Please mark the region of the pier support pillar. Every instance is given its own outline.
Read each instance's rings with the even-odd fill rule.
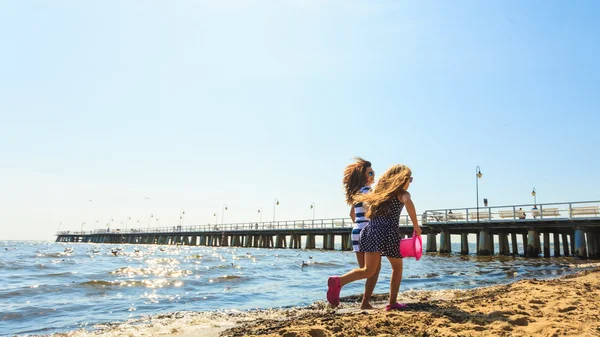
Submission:
[[[545,258],[551,257],[550,256],[550,244],[549,240],[550,236],[550,233],[546,232],[544,232],[543,235],[543,254]]]
[[[562,236],[563,251],[563,255],[566,256],[570,256],[569,243],[568,238],[568,234],[564,233],[560,235]]]
[[[584,231],[581,229],[576,229],[574,234],[575,240],[575,250],[573,255],[578,258],[582,259],[586,259],[588,258],[586,246],[586,240]]]
[[[560,237],[559,233],[553,233],[554,249],[554,257],[558,257],[561,255],[560,252]]]
[[[596,233],[592,232],[588,232],[586,233],[587,241],[587,248],[588,256],[591,260],[597,257],[597,253],[596,249],[597,245],[596,240]]]
[[[300,249],[302,248],[301,245],[301,241],[302,235],[298,234],[299,235],[294,235],[296,236],[296,240],[294,248],[296,249]]]
[[[329,234],[328,237],[328,248],[329,250],[333,250],[335,247],[335,234]]]
[[[495,251],[494,236],[491,232],[489,235],[488,248],[490,255],[495,255]]]
[[[539,257],[540,252],[539,239],[539,234],[536,230],[530,229],[529,228],[528,235],[527,248],[526,253],[526,257]]]
[[[427,235],[426,252],[437,252],[437,245],[436,238],[437,234],[435,233],[428,233]]]
[[[462,233],[461,236],[461,255],[468,255],[469,253],[469,246],[468,237],[468,233]]]
[[[275,248],[283,248],[282,243],[283,245],[283,235],[281,234],[277,234],[276,237],[275,244]]]
[[[440,248],[439,252],[442,254],[447,254],[451,253],[451,236],[449,232],[445,230],[441,232],[440,237]]]
[[[491,253],[489,249],[490,241],[490,235],[488,231],[484,230],[483,230],[479,232],[479,242],[477,254],[482,256],[486,256],[491,255]]]
[[[314,234],[307,234],[306,239],[305,245],[305,249],[313,249],[312,245],[312,241],[314,237]]]
[[[220,247],[221,246],[229,246],[229,236],[225,234],[224,233],[221,237]]]
[[[351,239],[351,238],[350,234],[342,234],[341,239],[341,250],[344,251],[348,251],[352,250]],[[348,244],[350,241],[350,245]]]
[[[499,242],[499,254],[502,255],[509,255],[511,254],[510,249],[508,237],[508,233],[500,233],[498,234]]]
[[[511,233],[512,249],[512,254],[516,256],[518,255],[518,251],[517,234],[515,233]]]
[[[528,235],[526,234],[522,234],[522,240],[524,255],[525,257],[527,254],[527,249],[528,239]]]
[[[353,249],[353,245],[352,238],[350,234],[348,234],[345,239],[342,240],[344,244],[347,248],[347,250],[352,251]]]

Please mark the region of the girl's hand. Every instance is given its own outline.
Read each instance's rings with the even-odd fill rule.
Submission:
[[[422,232],[421,228],[417,226],[415,228],[414,226],[414,231],[416,235],[416,236],[420,236]]]

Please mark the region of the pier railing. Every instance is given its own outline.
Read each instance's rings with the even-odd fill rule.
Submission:
[[[478,208],[450,208],[424,211],[421,220],[421,225],[463,224],[505,222],[519,222],[523,223],[541,221],[571,221],[591,219],[600,220],[600,201],[584,201],[580,202],[572,202],[499,206],[483,206]],[[195,225],[171,225],[156,227],[148,227],[124,229],[119,228],[97,229],[86,231],[58,231],[57,235],[123,234],[146,233],[202,232],[267,231],[335,229],[351,229],[353,224],[350,218],[333,218],[331,219],[295,220],[268,222],[253,222]],[[407,215],[400,215],[400,227],[411,227],[412,223]]]
[[[532,204],[501,206],[496,206],[473,208],[427,210],[422,216],[422,220],[423,224],[448,224],[459,223],[504,222],[510,221],[515,222],[526,222],[562,220],[575,220],[596,219],[600,218],[600,201],[584,201],[580,202],[551,203],[541,204]]]
[[[266,231],[289,230],[307,230],[330,229],[351,229],[353,225],[352,219],[346,218],[334,218],[332,219],[295,220],[268,222],[250,222],[236,223],[216,224],[194,225],[184,225],[182,226],[174,225],[155,227],[136,228],[124,229],[117,228],[113,229],[96,229],[88,231],[60,231],[56,235],[78,235],[101,234],[105,233],[110,234],[156,233],[189,232],[221,232],[244,231]],[[406,215],[401,215],[400,222],[400,226],[413,226]]]

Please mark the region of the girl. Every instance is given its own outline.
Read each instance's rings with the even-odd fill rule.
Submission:
[[[359,241],[361,230],[368,224],[369,220],[365,215],[366,211],[362,202],[355,203],[353,198],[357,195],[370,192],[371,190],[370,186],[373,184],[375,175],[370,162],[356,156],[354,163],[347,166],[344,171],[343,183],[346,194],[346,203],[351,206],[350,216],[354,224],[351,234],[353,249],[356,254],[357,261],[360,268],[364,268],[364,263],[365,253],[360,251]],[[368,278],[365,285],[365,289],[361,305],[361,309],[373,309],[369,302],[378,279],[379,267],[374,274]]]
[[[400,242],[399,215],[405,205],[413,225],[416,235],[420,235],[421,231],[416,214],[414,205],[407,190],[413,180],[411,170],[403,165],[395,165],[386,171],[380,179],[373,192],[355,196],[354,201],[370,204],[366,216],[371,220],[360,233],[360,249],[365,252],[365,267],[356,268],[340,277],[334,275],[328,279],[327,299],[333,307],[339,306],[339,296],[342,286],[357,280],[372,277],[380,266],[381,256],[386,256],[390,262],[392,269],[389,300],[386,311],[402,309],[405,305],[397,303],[397,298],[402,276],[402,258],[399,247]]]

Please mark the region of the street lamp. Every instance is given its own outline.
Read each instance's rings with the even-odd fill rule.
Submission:
[[[228,208],[226,204],[224,204],[222,210],[222,225],[224,221],[224,211],[228,210]]]
[[[126,231],[128,227],[128,220],[132,219],[131,218],[129,215],[126,220],[125,229]]]
[[[273,218],[273,222],[275,222],[276,206],[280,205],[278,204],[280,203],[278,198],[274,198],[274,207]]]
[[[215,225],[217,225],[218,221],[218,215],[215,211],[215,213],[213,213],[213,215],[215,218]]]
[[[315,212],[316,208],[315,203],[314,201],[310,206],[310,207],[313,211],[313,222],[315,218]]]
[[[262,208],[260,208],[259,207],[258,212],[260,216],[260,221],[258,222],[262,223]]]
[[[180,210],[180,218],[179,229],[181,229],[183,221],[183,218],[185,214],[185,212],[182,208],[182,210]]]
[[[477,223],[479,223],[480,214],[479,213],[479,207],[478,188],[478,182],[479,180],[482,176],[482,174],[479,166],[477,166],[476,169],[476,189],[477,207]]]
[[[81,227],[81,233],[83,236],[83,228],[86,223],[84,222],[82,222]]]
[[[535,187],[534,187],[531,193],[531,194],[534,198],[534,206],[535,208],[537,204],[536,199],[536,191]]]
[[[152,217],[153,219],[153,215],[152,212],[149,216],[148,221],[148,229],[150,226],[150,222]]]

